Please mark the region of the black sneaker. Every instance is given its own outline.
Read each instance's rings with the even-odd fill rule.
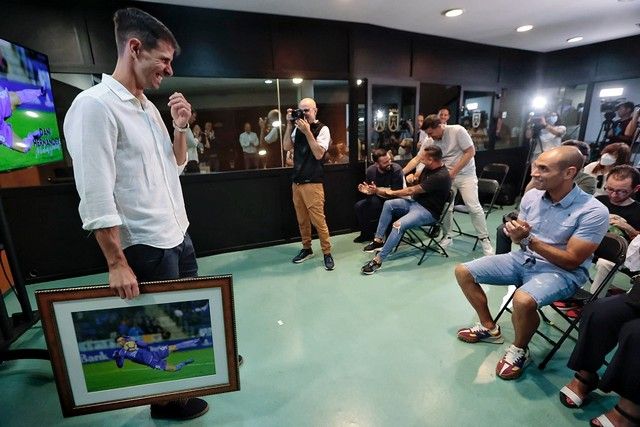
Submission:
[[[151,418],[157,419],[180,420],[189,420],[203,415],[208,411],[209,407],[207,402],[198,398],[188,398],[190,399],[172,401],[165,404],[151,404]]]
[[[372,239],[362,234],[353,239],[354,244],[355,243],[363,243],[368,242]]]
[[[383,242],[378,242],[374,240],[363,248],[363,251],[366,252],[373,253],[377,251],[380,251],[384,244]]]
[[[374,274],[376,270],[380,269],[382,264],[373,259],[370,261],[361,268],[361,272],[364,274],[369,275]]]
[[[334,269],[335,265],[333,258],[331,254],[325,254],[324,257],[324,261],[325,269],[329,271]]]
[[[311,249],[307,249],[303,248],[292,260],[293,263],[301,263],[310,258],[313,257],[313,252]]]

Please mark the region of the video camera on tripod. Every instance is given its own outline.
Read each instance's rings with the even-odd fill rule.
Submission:
[[[600,127],[596,140],[591,145],[591,160],[598,159],[602,150],[607,144],[609,139],[609,135],[614,126],[614,119],[616,116],[616,109],[621,106],[620,100],[615,100],[613,101],[602,101],[600,107],[600,112],[603,113],[604,119]]]

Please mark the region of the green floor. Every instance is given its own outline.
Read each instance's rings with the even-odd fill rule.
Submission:
[[[233,273],[238,344],[245,363],[240,370],[241,391],[206,397],[212,408],[204,417],[185,423],[189,425],[255,426],[557,426],[586,425],[587,421],[615,404],[616,397],[599,394],[585,410],[569,410],[558,403],[557,392],[572,374],[564,366],[574,343],[568,341],[543,372],[532,364],[520,380],[507,382],[495,377],[495,365],[514,334],[508,315],[501,322],[507,342],[503,345],[462,343],[455,338],[457,328],[470,325],[477,320],[453,279],[453,265],[482,255],[479,248],[471,253],[471,238],[455,239],[448,259],[434,254],[417,267],[417,251],[404,247],[385,262],[382,269],[372,276],[360,275],[360,267],[371,257],[352,241],[356,234],[333,236],[335,271],[324,271],[317,241],[313,241],[317,256],[298,266],[289,261],[299,249],[299,243],[213,256],[199,260],[200,275]],[[21,360],[0,364],[0,426],[64,425],[69,426],[101,425],[118,426],[169,425],[149,418],[148,406],[63,419],[50,366],[47,361]],[[14,347],[44,348],[42,330],[37,326],[21,337]],[[100,275],[33,286],[29,289],[105,282],[105,275]],[[537,336],[530,345],[534,360],[540,361],[550,346]],[[498,306],[505,290],[490,286],[488,293],[492,308]],[[502,214],[499,210],[490,216],[490,230],[494,230]],[[5,299],[12,310],[18,309],[14,296]]]

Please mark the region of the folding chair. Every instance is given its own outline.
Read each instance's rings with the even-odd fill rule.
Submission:
[[[417,265],[421,265],[428,251],[436,252],[446,257],[449,257],[444,247],[442,247],[437,239],[438,230],[442,228],[442,222],[446,213],[453,202],[454,192],[450,190],[448,199],[444,206],[441,214],[439,220],[432,224],[410,228],[405,230],[400,240],[393,251],[396,252],[399,246],[403,242],[421,251],[422,255]],[[419,234],[423,234],[424,238],[420,238]],[[424,239],[428,240],[426,244],[424,243]]]
[[[613,262],[614,266],[599,286],[593,293],[581,288],[570,298],[577,299],[584,301],[584,306],[596,300],[612,279],[625,260],[628,242],[625,239],[617,235],[611,233],[607,233],[594,253],[594,259],[602,258]],[[539,308],[538,312],[545,322],[562,333],[561,337],[557,342],[539,330],[534,331],[553,346],[545,358],[539,365],[540,370],[545,368],[547,364],[558,350],[567,338],[575,339],[570,336],[571,332],[576,329],[580,319],[580,314],[574,318],[569,317],[555,305],[551,304],[550,307],[560,315],[569,324],[565,330],[561,328],[549,320]],[[515,293],[514,292],[495,317],[494,322],[497,322],[505,311],[513,312],[508,307]]]
[[[478,194],[479,200],[483,208],[486,219],[493,210],[498,196],[501,190],[509,170],[509,165],[497,163],[493,163],[485,166],[482,171],[478,180]],[[475,250],[479,241],[479,237],[474,234],[463,232],[454,215],[453,220],[456,230],[459,235],[463,235],[475,238],[474,246],[472,250]],[[470,214],[467,206],[463,204],[454,205],[453,213]]]

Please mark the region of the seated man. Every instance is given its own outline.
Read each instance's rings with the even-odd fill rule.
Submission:
[[[635,238],[640,232],[640,203],[632,198],[640,188],[640,171],[628,165],[618,165],[611,169],[606,179],[605,191],[607,192],[607,196],[600,196],[596,198],[608,208],[609,214],[610,231],[617,234],[621,235],[629,242]],[[600,258],[596,263],[596,271],[590,291],[594,292],[614,266],[612,262]],[[600,295],[600,297],[606,295],[606,288]]]
[[[354,239],[355,243],[369,242],[373,239],[375,230],[382,208],[385,198],[369,191],[369,185],[374,184],[378,189],[389,188],[392,190],[398,190],[404,188],[404,178],[401,166],[396,163],[392,162],[390,157],[384,149],[375,149],[372,153],[372,158],[375,163],[367,168],[365,182],[358,185],[358,190],[368,197],[359,201],[354,205],[360,231],[360,235]]]
[[[579,171],[574,180],[577,186],[587,193],[592,195],[595,193],[596,185],[596,181],[595,177],[585,172],[584,173],[584,168]],[[510,237],[504,233],[505,224],[503,223],[498,226],[496,234],[496,254],[500,254],[510,252],[512,244]],[[563,146],[574,146],[579,149],[584,158],[585,164],[588,160],[590,155],[590,149],[588,144],[582,141],[574,140],[567,140],[562,143]],[[517,218],[517,210],[506,215],[503,221],[506,222],[507,218],[512,219]],[[532,180],[526,185],[525,192],[533,188],[534,188]]]
[[[399,242],[405,230],[416,226],[432,224],[438,220],[448,199],[451,186],[451,179],[446,167],[442,161],[442,150],[434,144],[422,150],[425,168],[420,178],[420,184],[399,190],[379,189],[373,185],[369,186],[371,192],[387,197],[398,197],[400,198],[385,201],[374,240],[362,250],[366,252],[380,251],[373,259],[363,266],[361,270],[363,274],[372,274],[381,267],[383,261]],[[393,228],[385,242],[383,243],[385,232],[394,217],[398,219],[393,224]],[[402,198],[412,195],[413,199]]]
[[[640,425],[640,380],[638,376],[640,369],[640,307],[640,281],[637,275],[633,280],[634,285],[630,293],[599,300],[587,306],[580,322],[578,341],[568,362],[568,367],[576,372],[574,379],[561,389],[559,397],[562,404],[570,408],[577,408],[582,406],[589,394],[597,388],[606,393],[614,390],[620,397],[619,401],[611,410],[590,421],[592,426],[613,426]],[[617,348],[602,377],[598,378],[598,372],[604,363],[606,356]]]
[[[458,330],[458,339],[469,343],[484,342],[503,343],[499,326],[494,322],[488,307],[486,294],[478,283],[518,286],[513,299],[514,307],[512,317],[515,333],[514,341],[496,367],[496,374],[503,379],[513,379],[520,376],[529,359],[528,344],[540,321],[536,309],[557,300],[570,297],[587,280],[590,258],[607,232],[608,224],[608,212],[605,206],[574,184],[574,178],[583,165],[583,157],[575,147],[561,146],[542,153],[533,163],[531,174],[535,188],[524,194],[518,219],[507,222],[506,229],[513,242],[522,246],[520,251],[486,257],[455,266],[456,278],[464,294],[479,316],[480,322],[474,326]]]

